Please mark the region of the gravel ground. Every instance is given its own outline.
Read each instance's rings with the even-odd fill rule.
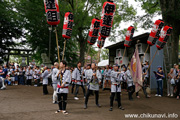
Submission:
[[[42,95],[42,87],[26,86],[8,86],[6,90],[0,90],[0,120],[60,120],[58,119],[65,120],[80,120],[78,119],[85,120],[133,120],[133,118],[125,118],[125,114],[141,114],[145,113],[156,114],[164,114],[168,115],[168,113],[174,113],[179,116],[176,120],[180,120],[180,105],[180,100],[176,100],[175,98],[162,97],[162,98],[158,97],[154,97],[153,94],[151,98],[147,99],[144,96],[141,91],[140,94],[141,98],[139,99],[135,98],[135,93],[134,96],[134,100],[129,102],[127,92],[122,91],[122,104],[125,109],[124,111],[117,108],[117,104],[118,103],[114,102],[114,108],[112,112],[109,111],[109,103],[110,91],[100,91],[100,103],[102,106],[101,108],[97,108],[95,104],[95,96],[90,96],[88,107],[88,109],[84,110],[84,99],[82,95],[82,91],[80,88],[79,98],[81,99],[77,101],[73,100],[73,95],[71,94],[68,95],[68,101],[67,110],[69,113],[69,115],[64,115],[61,113],[57,114],[53,113],[58,109],[58,104],[52,104],[52,94],[53,92],[52,87],[48,86],[49,95]],[[142,120],[149,120],[150,119],[144,118]],[[141,118],[136,118],[136,120],[141,120]],[[172,119],[165,119],[167,120],[173,120]],[[161,118],[163,120],[166,118]],[[152,119],[155,120],[157,119]]]

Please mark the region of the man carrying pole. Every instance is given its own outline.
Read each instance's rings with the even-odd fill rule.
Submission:
[[[57,86],[57,91],[56,89],[58,99],[58,103],[59,109],[54,113],[58,113],[61,112],[65,115],[69,114],[68,113],[66,110],[67,103],[67,99],[69,91],[68,87],[69,87],[71,80],[71,74],[69,70],[66,70],[67,62],[63,60],[60,63],[60,69],[57,75],[58,79]]]

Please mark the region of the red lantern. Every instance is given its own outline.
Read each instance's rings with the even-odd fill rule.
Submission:
[[[90,30],[88,36],[88,40],[87,40],[90,45],[96,44],[95,43],[98,36],[99,29],[100,25],[100,20],[98,18],[94,18],[91,23]]]
[[[169,38],[169,36],[170,36],[173,29],[173,28],[169,26],[165,26],[161,32],[160,37],[157,43],[156,47],[160,50],[163,48]]]
[[[102,37],[108,37],[110,35],[112,24],[113,26],[113,21],[116,8],[116,4],[112,2],[105,2],[103,5],[102,15],[101,17],[100,30],[99,32]]]
[[[130,47],[131,45],[131,43],[135,29],[133,26],[129,26],[131,27],[128,27],[125,40],[124,45],[126,47]]]
[[[157,20],[154,24],[151,32],[148,39],[147,43],[150,45],[154,45],[158,39],[159,37],[160,32],[163,26],[164,26],[164,22],[161,20]]]
[[[65,15],[64,20],[63,30],[62,37],[66,39],[70,39],[71,37],[73,24],[74,20],[73,19],[73,14],[71,12],[67,12]]]
[[[109,36],[111,31],[111,27],[101,26],[100,25],[100,29],[99,32],[102,37],[108,37]]]
[[[46,14],[47,22],[49,25],[58,25],[60,22],[59,9],[58,0],[44,0],[44,5]]]
[[[104,46],[105,42],[105,39],[107,38],[99,36],[98,39],[98,40],[97,44],[98,48],[102,48]]]

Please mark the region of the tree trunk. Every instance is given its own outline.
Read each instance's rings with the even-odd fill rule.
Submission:
[[[85,61],[84,57],[85,58],[86,45],[86,41],[82,39],[81,39],[79,43],[80,45],[80,55],[79,60],[82,64],[83,67],[85,62]]]
[[[179,50],[179,33],[177,31],[179,30],[175,27],[174,27],[172,35],[172,41],[171,46],[172,52],[171,50],[172,56],[172,64],[177,63],[175,64],[179,64],[179,58],[178,60]]]

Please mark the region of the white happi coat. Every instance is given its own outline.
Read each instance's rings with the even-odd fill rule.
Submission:
[[[101,77],[102,77],[100,72],[98,71],[100,70],[94,71],[91,69],[87,70],[86,69],[86,74],[85,75],[88,82],[88,88],[89,90],[93,90],[98,91],[99,89],[99,82],[101,82]],[[97,77],[96,79],[93,75],[93,73],[96,73],[96,77]]]
[[[104,74],[105,76],[105,80],[111,80],[111,69],[107,70],[108,69],[105,69]]]
[[[57,84],[57,75],[59,71],[57,68],[54,68],[51,73],[52,80],[52,84]]]
[[[49,74],[48,70],[45,70],[42,74],[43,81],[43,85],[48,85],[48,80]]]
[[[143,77],[149,78],[149,72],[147,71],[149,67],[149,65],[145,65],[142,69],[144,74],[145,73],[147,72],[147,74]]]
[[[62,77],[62,84],[64,84],[64,88],[59,87],[61,86],[61,81],[60,76],[62,75],[59,75],[57,85],[57,91],[55,92],[60,93],[69,93],[68,87],[71,82],[71,72],[69,70],[65,70]],[[65,85],[65,83],[66,83],[66,84]]]
[[[27,69],[26,71],[26,75],[27,81],[29,79],[33,79],[33,70],[31,69],[32,70]]]
[[[36,70],[37,69],[33,70],[33,75],[32,75],[34,80],[35,78],[36,80]]]
[[[59,72],[60,71],[56,68],[54,68],[51,72],[52,84],[54,92],[55,91],[57,90],[57,86],[58,78],[57,80],[58,77],[57,76]]]
[[[88,84],[89,84],[92,78],[92,69],[87,69],[85,72],[85,79],[86,79]]]
[[[120,81],[126,82],[125,78],[124,74],[125,76],[125,72],[123,71],[121,71],[121,72],[118,77],[119,77]]]
[[[122,80],[119,73],[118,74],[118,70],[117,72],[113,70],[112,72],[111,70],[111,84],[112,82],[111,87],[111,92],[121,92],[121,82]]]
[[[124,77],[127,82],[129,88],[130,87],[134,85],[132,76],[131,75],[130,70],[128,70],[124,73]]]
[[[73,80],[77,80],[77,83],[75,84],[80,85],[84,85],[83,75],[82,74],[83,71],[82,67],[80,71],[78,68],[75,68],[73,72],[72,77]],[[82,80],[83,80],[83,81],[82,82]]]
[[[75,84],[75,81],[73,77],[74,75],[74,71],[72,71],[71,76],[72,85],[73,84]]]
[[[19,75],[20,68],[16,68],[15,71],[15,75]]]
[[[36,79],[40,79],[40,69],[37,69],[35,70],[36,74]]]

